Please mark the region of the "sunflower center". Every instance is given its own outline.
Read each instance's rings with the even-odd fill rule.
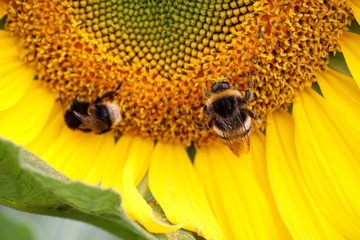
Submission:
[[[329,52],[339,50],[338,40],[351,18],[350,10],[344,1],[292,0],[281,0],[267,1],[263,0],[217,1],[112,1],[108,0],[54,1],[27,0],[23,1],[11,1],[6,28],[23,38],[23,59],[36,64],[39,79],[47,82],[54,91],[59,92],[63,102],[71,102],[75,95],[90,102],[124,82],[118,94],[106,99],[119,104],[124,119],[115,129],[116,134],[140,135],[167,142],[206,144],[221,140],[213,130],[206,132],[195,123],[209,123],[209,118],[202,113],[206,100],[202,88],[205,81],[210,78],[225,81],[235,87],[244,95],[251,82],[254,99],[248,106],[265,122],[267,114],[278,108],[287,107],[294,99],[295,90],[310,86],[314,80],[316,71],[322,71],[327,64]]]
[[[107,0],[79,1],[69,1],[73,8],[74,19],[82,21],[80,28],[89,33],[92,38],[102,39],[103,44],[109,48],[108,53],[121,56],[121,63],[129,61],[148,65],[163,76],[167,73],[171,75],[178,71],[193,60],[208,54],[212,48],[218,48],[221,42],[225,41],[226,35],[235,30],[235,26],[245,21],[244,15],[254,11],[253,0],[237,1],[218,1],[214,2],[208,1],[123,1],[119,2]]]

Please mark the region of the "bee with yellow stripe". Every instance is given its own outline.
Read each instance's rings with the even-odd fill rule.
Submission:
[[[206,89],[207,80],[203,86],[204,95],[207,97],[207,101],[203,108],[203,113],[211,117],[211,118],[205,127],[206,131],[212,127],[218,136],[225,140],[226,143],[233,153],[238,156],[248,153],[250,148],[249,134],[250,134],[252,127],[252,119],[260,121],[255,113],[250,110],[247,105],[252,99],[252,95],[251,90],[252,86],[252,82],[250,82],[249,87],[246,91],[243,97],[239,90],[232,86],[226,81],[214,81],[209,92]]]

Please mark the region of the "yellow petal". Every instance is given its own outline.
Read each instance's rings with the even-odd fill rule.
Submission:
[[[3,38],[0,45],[0,111],[6,110],[14,105],[24,94],[30,85],[36,73],[35,68],[31,67],[26,63],[20,60],[20,48],[16,37],[11,37],[9,32],[5,31],[0,31],[0,38]]]
[[[280,216],[277,208],[272,194],[268,177],[266,162],[265,148],[266,144],[265,136],[261,132],[257,131],[250,134],[250,140],[251,144],[250,153],[242,156],[242,168],[250,170],[253,169],[253,175],[257,180],[265,195],[272,211],[273,221],[275,221],[279,236],[280,239],[289,239],[290,237],[289,233],[284,224]]]
[[[289,113],[282,111],[276,111],[268,116],[266,128],[266,157],[271,188],[280,213],[293,239],[344,239],[342,235],[333,227],[323,215],[319,208],[313,199],[311,194],[308,190],[303,178],[302,170],[297,157],[297,152],[295,148],[294,137],[294,128],[293,121]]]
[[[53,108],[45,125],[45,126],[35,139],[25,146],[28,149],[46,161],[56,169],[62,172],[73,180],[82,180],[87,183],[98,185],[103,174],[103,166],[107,159],[109,154],[115,147],[114,137],[110,134],[97,135],[73,131],[69,129],[65,124],[63,116],[63,109],[58,101]]]
[[[360,167],[359,163],[360,155],[360,149],[353,147],[360,142],[360,136],[359,119],[353,119],[349,117],[352,113],[347,108],[340,112],[333,107],[331,101],[327,101],[318,94],[310,89],[304,89],[295,100],[293,108],[293,113],[295,125],[295,142],[301,168],[303,169],[305,182],[316,203],[331,224],[348,239],[360,239]]]
[[[358,86],[360,87],[360,52],[357,50],[360,49],[360,35],[355,34],[350,32],[344,32],[343,37],[342,35],[341,41],[339,41],[340,46],[345,58],[348,67]]]
[[[91,184],[97,184],[102,183],[102,180],[104,176],[108,174],[109,173],[105,171],[105,165],[109,162],[117,162],[119,159],[117,155],[118,151],[116,150],[119,146],[115,144],[115,140],[113,134],[111,133],[107,133],[109,134],[103,134],[103,137],[100,149],[97,154],[93,160],[91,164],[84,174],[83,181],[88,183]],[[117,174],[116,171],[115,174]]]
[[[358,0],[347,0],[346,2],[349,4],[352,9],[354,15],[357,21],[360,22],[360,4]]]
[[[346,75],[340,73],[331,69],[327,69],[326,71],[323,71],[323,74],[318,74],[316,75],[319,85],[324,96],[327,100],[332,102],[335,107],[339,106],[339,110],[344,107],[348,106],[354,109],[360,108],[360,90],[357,86],[353,78]],[[360,113],[358,110],[357,114]]]
[[[5,74],[0,74],[0,111],[8,109],[15,105],[25,93],[28,89],[33,79],[35,74],[35,70],[24,63],[20,61],[13,63],[9,64],[5,64],[0,67],[0,72],[4,68],[8,68],[9,72]]]
[[[349,119],[347,129],[354,129],[358,128],[358,124],[360,117],[360,90],[352,78],[342,74],[330,69],[329,69],[322,75],[318,74],[317,77],[321,90],[328,103],[331,103],[331,106],[335,108],[338,118],[341,114],[345,119]],[[359,136],[356,136],[357,132],[351,131],[349,132],[344,129],[343,134],[344,138],[351,139],[355,139]],[[350,146],[353,152],[356,152],[358,148],[358,144],[354,141],[349,141]]]
[[[55,103],[50,113],[47,121],[44,127],[34,140],[33,140],[24,147],[38,156],[43,159],[45,151],[52,145],[53,145],[58,138],[62,130],[65,126],[63,115],[63,109],[59,103]]]
[[[280,218],[272,198],[266,178],[265,164],[259,165],[260,161],[264,161],[265,147],[260,133],[254,133],[250,138],[251,145],[250,154],[242,156],[238,159],[226,146],[222,145],[214,147],[206,147],[198,149],[195,158],[195,166],[200,179],[205,188],[216,217],[221,227],[226,239],[290,239],[289,235]],[[253,159],[256,163],[252,162]]]
[[[248,170],[253,172],[252,174],[254,175],[256,179],[259,183],[263,190],[268,192],[270,193],[269,185],[267,173],[265,154],[265,136],[261,133],[257,131],[258,132],[253,132],[250,136],[250,141],[251,145],[249,154],[242,155],[241,158],[241,162]]]
[[[76,146],[63,164],[59,170],[65,174],[69,177],[74,180],[83,180],[87,173],[87,171],[94,167],[94,162],[101,161],[99,154],[104,151],[108,151],[115,147],[114,138],[112,134],[106,134],[100,135],[90,134],[79,132],[75,133],[68,129],[69,134],[73,138],[77,138],[74,144]],[[73,144],[73,141],[70,142]]]
[[[54,104],[56,96],[38,82],[33,81],[24,96],[11,108],[0,112],[0,135],[13,141],[18,144],[26,144],[36,137],[45,124],[48,118]]]
[[[122,184],[122,176],[124,167],[127,160],[126,156],[127,156],[132,141],[132,137],[124,135],[116,142],[116,147],[111,153],[108,160],[104,162],[102,167],[105,173],[101,181],[101,187],[112,187],[119,191],[120,189],[120,184]]]
[[[20,59],[20,54],[22,47],[20,38],[11,35],[11,32],[3,30],[0,30],[0,60],[2,64],[6,64],[11,63],[15,61],[19,61]],[[0,73],[3,73],[3,70],[7,70],[6,68],[2,68],[0,65],[1,69]]]
[[[27,144],[37,135],[44,125],[46,121],[54,103],[55,97],[49,90],[43,89],[41,83],[33,81],[35,73],[35,69],[31,67],[27,64],[20,60],[20,51],[19,42],[16,37],[12,37],[10,33],[6,31],[0,31],[0,97],[0,125],[1,123],[0,135],[10,139],[19,144]]]
[[[129,136],[123,135],[118,141],[115,148],[110,155],[104,164],[104,174],[101,181],[102,187],[112,187],[120,193],[122,197],[122,206],[131,218],[139,222],[148,230],[154,233],[160,233],[173,231],[179,228],[178,226],[170,226],[159,221],[153,216],[152,209],[146,202],[136,188],[136,179],[140,177],[141,168],[148,168],[148,162],[151,158],[151,154],[153,146],[153,142],[144,140],[140,138],[135,139]]]
[[[77,172],[82,166],[82,164],[86,164],[86,161],[90,161],[86,157],[96,149],[88,149],[85,153],[83,146],[89,145],[89,138],[92,138],[88,134],[71,132],[66,126],[62,126],[60,134],[52,144],[47,148],[43,150],[42,154],[38,154],[41,157],[57,170],[62,172],[70,178],[74,180],[81,179],[80,174],[77,174]],[[85,157],[78,157],[80,153],[84,153]]]
[[[35,139],[25,146],[25,148],[31,151],[57,169],[73,179],[80,179],[89,184],[98,185],[103,175],[103,167],[104,163],[108,158],[109,153],[111,152],[115,145],[113,136],[109,135],[104,135],[94,138],[93,134],[78,133],[70,130],[66,127],[63,116],[63,110],[59,102],[54,106],[44,127]],[[85,138],[86,143],[86,138],[92,139],[96,145],[100,144],[100,149],[89,148],[89,145],[81,141]],[[79,138],[82,140],[78,141],[74,138]],[[84,151],[84,155],[82,155],[82,151]],[[83,149],[84,147],[89,149]]]
[[[11,36],[9,32],[0,30],[0,38],[1,36],[5,39],[1,39],[0,44],[0,50],[1,48],[0,56],[0,60],[3,64],[7,64],[12,62],[19,61],[25,62],[20,59],[21,47],[19,43],[18,38]],[[3,72],[2,70],[1,73]]]
[[[273,221],[275,221],[276,226],[278,229],[279,239],[289,239],[289,233],[280,216],[274,200],[273,195],[271,190],[268,176],[265,151],[265,147],[266,143],[264,135],[258,131],[252,133],[250,137],[251,146],[249,155],[243,155],[241,161],[243,165],[242,168],[246,169],[250,172],[252,168],[253,173],[266,197],[271,209],[273,217]]]
[[[158,142],[155,147],[152,159],[150,164],[149,177],[149,186],[153,195],[163,209],[166,216],[170,222],[177,224],[185,223],[184,228],[193,231],[206,238],[218,239],[222,239],[220,229],[216,221],[202,187],[186,152],[183,146]]]
[[[163,223],[156,219],[152,212],[152,208],[148,205],[137,189],[136,186],[139,180],[143,178],[145,174],[144,170],[148,169],[151,158],[154,145],[153,141],[137,137],[132,139],[131,143],[128,149],[124,151],[122,155],[127,159],[122,172],[119,174],[122,181],[116,186],[122,197],[122,206],[131,218],[139,222],[149,231],[156,233],[170,232],[176,230],[182,226],[173,226]]]

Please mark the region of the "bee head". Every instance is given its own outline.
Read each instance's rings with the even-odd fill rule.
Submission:
[[[228,82],[223,81],[221,82],[215,82],[211,87],[211,93],[213,93],[223,90],[230,89],[230,86]]]
[[[74,111],[70,110],[67,110],[64,115],[65,122],[68,127],[73,130],[77,129],[82,123],[80,119],[75,115]]]

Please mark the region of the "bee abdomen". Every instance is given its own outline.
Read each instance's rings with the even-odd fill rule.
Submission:
[[[250,127],[245,129],[245,132],[243,127],[234,130],[228,131],[222,131],[215,126],[214,125],[214,130],[218,135],[222,139],[231,141],[233,140],[242,139],[249,135],[251,131],[251,125]]]
[[[231,124],[224,121],[223,124],[219,124],[219,122],[215,122],[213,129],[222,139],[229,140],[235,140],[240,138],[240,139],[244,138],[250,134],[252,127],[251,121],[251,117],[249,115],[245,115],[241,117],[246,120],[242,121],[241,118],[236,119],[232,119]]]
[[[119,105],[114,103],[107,103],[106,106],[108,111],[109,117],[110,122],[111,120],[111,125],[113,126],[118,124],[122,119],[119,107]]]

